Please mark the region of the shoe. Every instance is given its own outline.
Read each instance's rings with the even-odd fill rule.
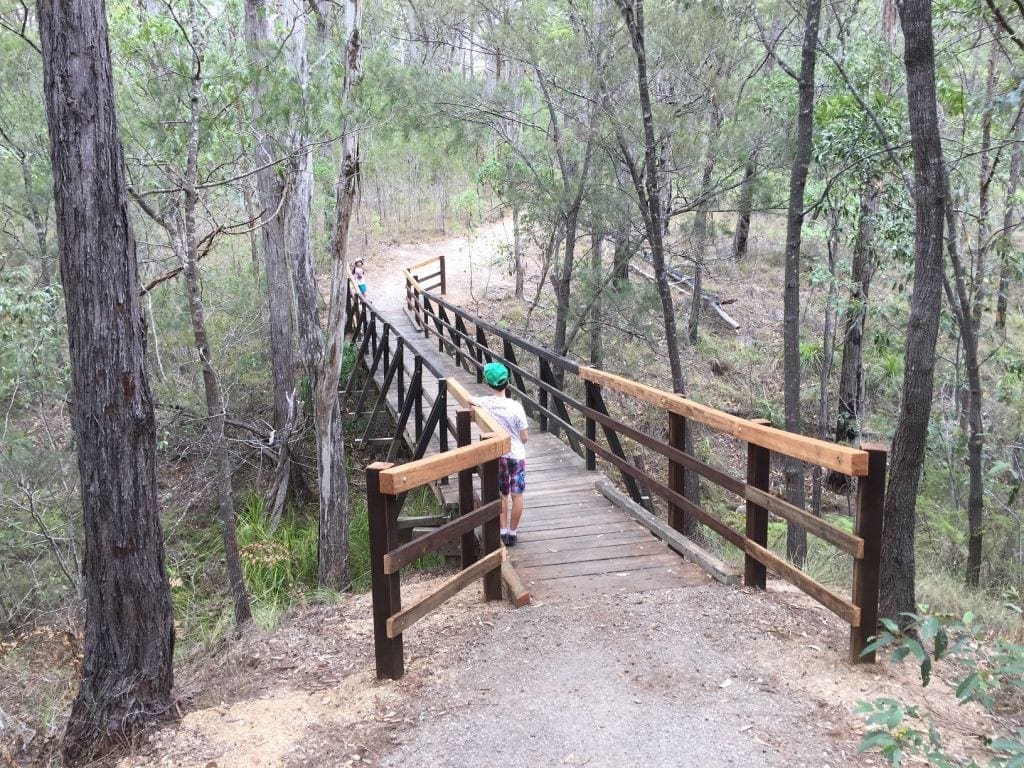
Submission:
[[[510,546],[509,541],[510,536],[508,534],[502,533],[500,537],[502,545]]]
[[[505,541],[507,547],[514,547],[517,542],[517,534],[508,534],[506,537],[506,543]]]

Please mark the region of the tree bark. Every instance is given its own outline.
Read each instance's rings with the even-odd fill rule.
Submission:
[[[924,458],[931,407],[936,345],[942,291],[944,214],[948,193],[944,180],[944,161],[937,117],[934,46],[930,0],[904,0],[897,6],[905,40],[904,62],[906,71],[910,129],[914,160],[915,242],[914,286],[911,301],[900,412],[893,438],[886,502],[880,581],[880,615],[898,620],[901,613],[915,611],[915,523],[917,495]]]
[[[816,57],[821,7],[821,0],[809,0],[806,13],[798,86],[799,98],[795,152],[790,178],[785,255],[784,322],[784,391],[785,427],[789,432],[800,433],[801,427],[800,381],[801,377],[800,339],[800,255],[804,214],[804,194],[813,144],[813,115]],[[803,463],[788,457],[784,464],[787,500],[796,506],[803,508],[805,496]],[[806,532],[799,526],[790,523],[787,527],[787,557],[801,568],[806,558]]]
[[[741,183],[736,222],[733,241],[733,252],[734,260],[741,261],[747,255],[750,226],[753,204],[754,180],[756,173],[756,151],[752,149],[744,170],[744,175]]]
[[[858,228],[852,256],[850,291],[844,315],[844,340],[839,382],[835,437],[836,442],[854,444],[859,436],[864,393],[863,372],[863,342],[867,311],[867,303],[875,267],[873,257],[875,223],[879,209],[881,189],[881,179],[871,178],[862,189],[860,196]],[[849,478],[842,473],[830,472],[827,483],[835,493],[843,492],[849,485]]]
[[[717,160],[717,143],[722,121],[721,111],[711,97],[708,144],[699,192],[699,203],[694,222],[694,269],[693,288],[688,329],[689,340],[693,343],[698,342],[699,317],[702,300],[702,286],[703,270],[708,242],[708,223],[711,204],[711,189],[714,170]]]
[[[164,565],[155,476],[155,417],[145,363],[146,333],[140,305],[135,242],[128,213],[123,152],[117,124],[105,8],[101,0],[39,0],[38,11],[44,74],[44,93],[50,136],[59,254],[68,323],[72,381],[72,423],[77,445],[84,527],[83,579],[86,613],[81,683],[68,720],[62,749],[68,764],[85,762],[108,747],[126,741],[140,726],[167,713],[172,704],[174,627],[170,591]]]
[[[338,402],[338,386],[343,359],[346,293],[349,288],[348,248],[350,225],[359,184],[359,132],[352,126],[346,126],[342,147],[342,156],[336,187],[336,215],[331,247],[332,273],[327,325],[327,340],[321,376],[315,391],[315,417],[318,436],[318,464],[320,469],[321,520],[318,548],[318,578],[321,584],[340,589],[351,581],[349,553],[349,487],[345,464],[343,422]],[[346,69],[342,97],[343,103],[350,103],[353,91],[361,77],[361,0],[345,0],[344,11],[346,35],[345,58]]]
[[[1014,131],[1014,147],[1012,151],[1003,220],[1003,229],[998,241],[1000,265],[994,328],[1001,330],[1005,328],[1011,272],[1012,236],[1017,225],[1018,211],[1019,207],[1016,202],[1016,194],[1020,187],[1022,171],[1024,167],[1024,119],[1020,119]]]

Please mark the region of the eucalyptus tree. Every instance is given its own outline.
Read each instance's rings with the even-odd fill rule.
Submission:
[[[821,0],[808,0],[804,21],[800,68],[798,73],[780,61],[780,65],[796,81],[799,95],[794,154],[790,174],[785,253],[783,344],[785,427],[790,432],[799,433],[801,428],[800,382],[801,377],[800,338],[800,274],[802,230],[805,213],[804,194],[813,147],[815,79],[821,6]],[[805,493],[803,464],[791,458],[785,461],[786,495],[789,502],[803,508]],[[787,528],[787,557],[802,567],[806,557],[806,531],[791,522]]]
[[[270,24],[272,9],[265,0],[245,0],[243,29],[251,68],[251,110],[250,121],[254,144],[257,188],[261,213],[264,265],[268,297],[269,316],[268,320],[274,400],[274,432],[278,448],[277,472],[272,495],[272,517],[279,516],[286,499],[293,468],[290,441],[298,420],[293,360],[294,334],[290,277],[286,254],[284,213],[286,178],[278,166],[284,154],[280,137],[275,135],[275,121],[271,120],[270,90],[274,82],[273,60],[275,43]]]
[[[104,748],[122,742],[149,720],[166,715],[172,708],[174,625],[169,583],[165,572],[155,476],[155,420],[145,361],[146,338],[139,297],[135,242],[128,211],[123,153],[118,129],[105,9],[101,0],[43,0],[38,5],[46,110],[50,136],[59,255],[68,324],[72,371],[73,427],[76,434],[84,520],[83,589],[87,607],[81,681],[68,721],[62,750],[68,763],[86,762]]]
[[[349,288],[349,236],[359,182],[359,128],[355,113],[355,90],[361,79],[362,0],[345,0],[342,16],[344,38],[342,59],[344,68],[339,101],[343,111],[341,155],[335,187],[335,219],[330,249],[331,273],[326,323],[326,342],[320,331],[320,313],[312,296],[304,294],[302,303],[304,323],[300,326],[314,401],[314,421],[317,449],[320,509],[318,547],[318,584],[340,590],[347,586],[351,577],[349,554],[349,488],[346,470],[343,424],[338,391],[343,356],[346,297]],[[308,268],[303,281],[313,278],[312,270]]]
[[[915,239],[914,248],[914,286],[907,329],[904,375],[899,416],[893,437],[885,505],[880,582],[880,614],[895,619],[916,610],[915,590],[916,578],[915,531],[918,491],[924,459],[931,405],[944,266],[944,219],[949,194],[938,118],[935,55],[931,3],[927,0],[905,0],[897,5],[905,42],[904,56],[910,131],[914,163]]]

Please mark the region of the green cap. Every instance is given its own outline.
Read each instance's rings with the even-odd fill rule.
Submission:
[[[485,365],[483,371],[484,378],[488,385],[494,388],[499,388],[504,386],[509,380],[509,374],[508,370],[503,364],[496,362],[492,362]]]

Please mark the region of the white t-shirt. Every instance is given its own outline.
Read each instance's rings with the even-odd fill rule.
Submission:
[[[510,398],[497,396],[487,396],[477,399],[478,404],[487,409],[511,437],[511,448],[503,457],[519,460],[525,460],[526,456],[525,446],[520,438],[520,431],[528,429],[528,422],[524,409],[520,403]]]

